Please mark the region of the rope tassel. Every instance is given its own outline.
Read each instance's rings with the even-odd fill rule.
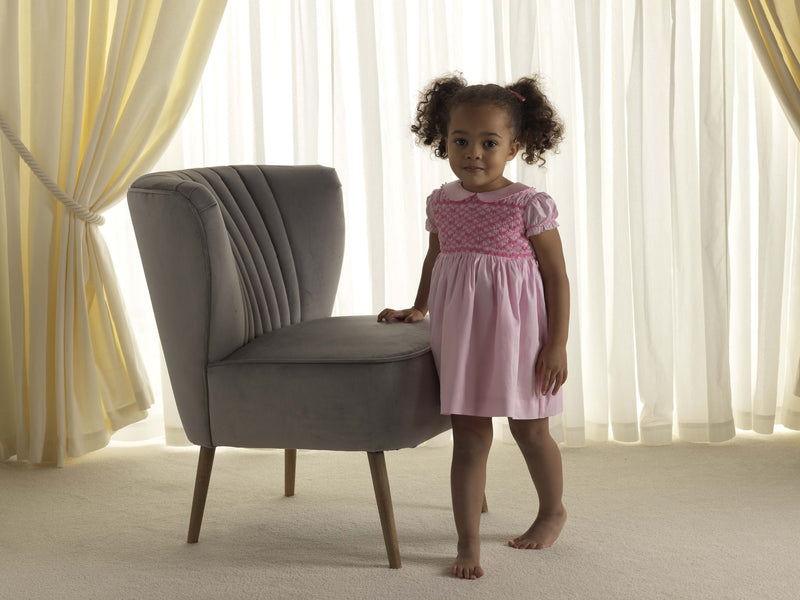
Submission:
[[[103,216],[89,209],[68,195],[47,175],[42,167],[10,127],[3,114],[0,112],[0,128],[19,155],[25,162],[45,187],[77,217],[88,223],[99,225],[104,224],[105,220]]]

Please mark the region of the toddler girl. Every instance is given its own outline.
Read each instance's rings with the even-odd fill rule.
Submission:
[[[567,377],[566,347],[569,313],[569,289],[553,199],[546,193],[504,178],[504,168],[522,149],[522,158],[527,164],[544,163],[543,153],[556,148],[563,136],[563,126],[534,78],[522,78],[506,88],[496,85],[470,85],[458,74],[437,79],[422,93],[412,131],[423,144],[431,146],[436,156],[447,159],[457,179],[432,192],[427,201],[425,225],[431,236],[414,307],[403,310],[383,309],[377,320],[417,322],[430,310],[431,348],[440,379],[441,413],[451,415],[454,441],[451,475],[452,504],[458,537],[457,556],[451,570],[455,576],[472,579],[481,578],[479,528],[486,477],[486,463],[493,436],[491,417],[508,416],[510,430],[522,452],[539,498],[539,513],[527,531],[507,544],[518,549],[547,548],[555,542],[567,519],[562,500],[562,472],[560,451],[548,431],[548,417],[562,412],[562,387]]]

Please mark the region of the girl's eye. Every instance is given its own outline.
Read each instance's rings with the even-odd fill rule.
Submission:
[[[497,142],[493,140],[489,140],[484,143],[484,146],[488,148],[494,148],[496,145],[497,147]]]
[[[455,145],[460,146],[464,146],[467,144],[466,140],[459,138],[454,141]]]

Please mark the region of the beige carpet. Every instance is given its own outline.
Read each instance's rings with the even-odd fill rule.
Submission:
[[[785,431],[770,437],[744,433],[732,441],[712,446],[683,443],[657,448],[609,443],[562,449],[565,468],[565,503],[571,516],[559,542],[547,551],[516,551],[503,544],[529,526],[536,508],[535,494],[517,448],[497,441],[490,456],[487,494],[490,511],[482,520],[484,579],[459,582],[446,574],[456,544],[448,488],[449,447],[423,448],[386,453],[404,568],[388,570],[366,457],[359,453],[299,452],[296,497],[283,498],[283,456],[280,451],[218,450],[199,545],[185,544],[197,451],[159,446],[115,446],[69,462],[65,469],[27,467],[13,462],[0,465],[0,599],[286,598],[429,599],[470,598],[633,599],[670,598],[800,599],[800,433]]]

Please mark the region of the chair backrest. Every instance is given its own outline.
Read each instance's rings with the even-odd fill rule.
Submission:
[[[137,179],[128,192],[128,203],[173,390],[186,434],[193,443],[211,445],[209,430],[206,367],[209,362],[221,359],[260,334],[292,324],[330,316],[337,289],[343,260],[345,227],[341,185],[334,169],[320,166],[261,166],[249,165],[193,169],[149,174]]]

